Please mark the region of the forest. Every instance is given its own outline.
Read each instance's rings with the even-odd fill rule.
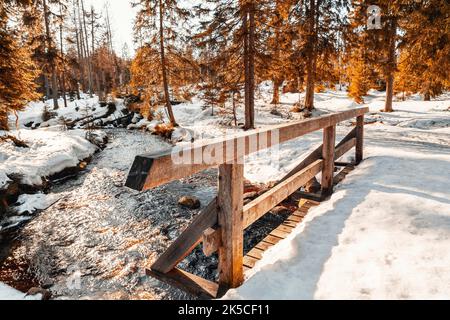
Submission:
[[[113,0],[0,0],[0,299],[93,299],[136,300],[190,299],[196,296],[165,284],[167,273],[193,281],[213,298],[248,299],[449,299],[450,183],[450,2],[441,0],[120,0],[133,19],[129,21]],[[207,150],[209,141],[260,138],[261,132],[271,132],[270,139],[258,143],[254,153],[246,151],[243,166],[220,163],[213,167],[204,163],[177,166],[164,157],[177,147]],[[219,205],[227,196],[237,203],[240,235],[236,244],[223,210],[233,211],[234,205]],[[188,249],[162,273],[155,269],[174,247]],[[236,267],[223,258],[226,245],[234,248],[229,255],[237,255],[239,268],[225,280],[224,269]],[[200,236],[183,243],[185,233],[193,229],[205,217]],[[273,143],[274,129],[280,130],[281,143]],[[307,271],[297,275],[296,266]],[[354,147],[355,155],[345,154]]]
[[[200,92],[206,104],[224,113],[234,113],[233,108],[245,107],[245,129],[254,128],[255,91],[259,83],[269,81],[273,83],[272,105],[279,104],[280,92],[305,92],[305,98],[295,106],[294,111],[307,113],[314,108],[314,94],[336,85],[348,86],[348,95],[360,104],[370,88],[386,91],[385,112],[391,112],[393,96],[399,93],[406,96],[419,92],[426,101],[443,93],[449,86],[448,4],[444,1],[377,1],[383,28],[366,28],[372,18],[368,14],[371,1],[207,1],[191,6],[185,1],[137,1],[133,3],[139,10],[134,24],[136,53],[132,58],[126,45],[120,53],[114,50],[108,11],[98,12],[84,5],[84,1],[7,1],[2,2],[1,27],[1,129],[7,129],[8,115],[24,108],[28,102],[38,99],[53,99],[52,109],[67,106],[67,99],[79,99],[82,92],[101,97],[132,94],[138,97],[139,108],[150,118],[158,106],[164,106],[171,124],[177,125],[172,109],[172,101],[187,101],[195,93]],[[61,106],[58,100],[61,96],[64,102]]]

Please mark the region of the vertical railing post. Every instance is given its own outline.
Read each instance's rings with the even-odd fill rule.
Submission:
[[[323,143],[322,156],[323,160],[322,181],[322,196],[325,197],[330,196],[333,192],[334,164],[336,133],[336,125],[325,128],[323,132]]]
[[[240,163],[224,164],[219,166],[219,184],[217,201],[218,207],[218,219],[222,237],[221,245],[219,248],[219,284],[222,290],[239,287],[243,282],[243,203],[244,165]]]
[[[362,116],[357,117],[356,126],[356,148],[355,161],[357,165],[361,163],[363,159],[363,155],[364,135],[364,115],[360,115]]]

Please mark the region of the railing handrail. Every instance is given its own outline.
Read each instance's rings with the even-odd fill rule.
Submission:
[[[364,115],[370,110],[366,107],[361,107],[348,110],[329,114],[314,118],[277,125],[269,126],[257,129],[247,132],[239,133],[226,138],[218,138],[210,140],[204,140],[180,147],[175,148],[154,154],[149,154],[137,156],[130,171],[126,184],[126,186],[139,191],[148,189],[159,186],[172,181],[187,177],[206,169],[225,163],[236,161],[238,156],[236,155],[245,156],[257,152],[322,129],[336,125],[341,122]],[[207,150],[222,150],[222,156],[215,158],[213,163],[200,162],[189,164],[175,164],[173,161],[173,156],[178,154],[179,158],[188,157],[194,159],[196,154],[202,154]],[[235,150],[232,154],[226,152],[226,146],[233,146],[235,149],[237,145],[243,146],[242,151]],[[257,141],[263,140],[263,143],[250,143]]]

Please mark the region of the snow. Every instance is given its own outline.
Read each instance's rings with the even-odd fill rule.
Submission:
[[[228,293],[225,299],[450,299],[450,256],[449,252],[450,242],[450,120],[448,110],[449,100],[437,100],[429,102],[407,100],[394,102],[394,113],[379,113],[368,116],[378,118],[377,123],[366,126],[366,160],[339,185],[330,200],[311,210],[307,217],[290,236],[265,253],[262,260],[246,275],[248,279],[243,286]],[[382,108],[382,93],[373,92],[366,100],[373,113]],[[345,103],[338,107],[331,103],[326,109],[341,108]],[[349,128],[339,127],[337,132],[344,133]]]
[[[384,103],[384,93],[372,89],[364,100],[371,113],[367,115],[365,161],[339,185],[331,199],[312,210],[294,233],[267,252],[257,266],[246,274],[247,282],[240,288],[230,291],[226,298],[249,299],[450,299],[450,253],[450,190],[449,186],[450,158],[450,95],[446,94],[429,102],[423,102],[418,95],[407,97],[406,101],[395,100],[393,113],[381,113]],[[53,290],[68,298],[179,298],[171,289],[144,275],[144,270],[188,224],[195,214],[179,208],[176,203],[181,195],[196,195],[205,206],[215,194],[216,172],[193,177],[138,194],[122,186],[135,155],[166,149],[170,144],[143,131],[109,130],[112,141],[104,151],[96,155],[86,174],[53,190],[51,195],[25,195],[19,199],[21,211],[30,213],[35,209],[44,210],[23,229],[24,243],[12,253],[16,258],[26,260],[41,281],[52,279]],[[54,169],[76,164],[97,149],[85,140],[83,130],[63,131],[53,128],[13,132],[30,145],[30,150],[22,150],[7,143],[0,146],[0,186],[7,183],[10,167],[15,172],[24,174],[24,181],[35,183]],[[298,161],[322,142],[322,132],[317,132],[246,157],[245,177],[254,182],[276,181],[291,169]],[[179,127],[174,131],[172,143],[189,144],[192,139],[210,139],[243,132],[228,125],[232,118],[204,108],[202,101],[195,97],[191,101],[173,107]],[[266,83],[258,88],[256,123],[260,127],[301,119],[301,115],[289,111],[304,94],[282,94],[278,116],[271,113],[271,85]],[[346,92],[328,90],[316,95],[316,109],[314,116],[353,108],[359,106],[348,98]],[[67,288],[68,270],[76,265],[82,275],[82,289],[73,291]],[[216,269],[203,261],[199,268],[196,256],[182,265],[188,270],[209,274]],[[156,124],[135,116],[129,128],[151,128]],[[42,102],[21,114],[25,120],[41,115]],[[337,128],[338,140],[353,128],[348,120]],[[241,107],[237,111],[238,124],[243,122],[243,111]],[[17,223],[31,217],[17,216],[9,223]],[[352,160],[351,154],[343,160]]]
[[[32,214],[38,210],[42,210],[46,209],[52,205],[59,200],[58,195],[52,194],[47,194],[39,193],[37,194],[26,194],[20,195],[16,205],[15,210],[18,214]]]
[[[17,137],[27,143],[30,148],[22,148],[14,146],[11,142],[7,142],[0,144],[0,157],[2,161],[0,164],[0,185],[6,185],[5,176],[20,176],[20,183],[31,186],[41,186],[43,182],[42,178],[58,173],[67,168],[76,167],[80,161],[91,156],[97,151],[97,147],[85,139],[85,131],[81,130],[75,130],[65,131],[59,126],[44,129],[12,131],[8,133]]]
[[[97,117],[108,114],[108,107],[101,107],[99,104],[99,97],[94,95],[92,98],[85,94],[81,94],[81,99],[72,101],[68,100],[67,102],[68,106],[64,108],[64,103],[62,97],[58,101],[59,107],[57,110],[53,110],[53,100],[31,102],[26,107],[24,111],[18,112],[19,130],[31,125],[32,128],[41,127],[49,127],[61,124],[61,118],[68,122],[88,116]],[[123,116],[122,110],[126,109],[122,99],[115,99],[116,111],[104,120],[107,121],[111,121]],[[44,121],[42,117],[46,107],[48,112],[56,113],[56,116],[48,121]],[[15,128],[15,117],[11,115],[10,119],[12,128]]]
[[[10,287],[5,284],[0,282],[0,300],[41,300],[41,295],[39,294],[35,296],[29,296]]]

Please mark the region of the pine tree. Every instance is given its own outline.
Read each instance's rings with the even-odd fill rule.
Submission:
[[[162,78],[162,86],[164,94],[164,102],[170,121],[173,126],[177,126],[172,107],[170,98],[169,69],[167,58],[167,54],[174,50],[173,45],[181,36],[184,30],[180,26],[185,22],[190,15],[189,11],[181,6],[177,1],[171,0],[160,0],[156,1],[144,0],[139,0],[135,5],[140,9],[136,17],[135,28],[137,34],[144,34],[144,37],[148,37],[148,43],[153,49],[158,48],[160,63],[159,65]]]
[[[450,12],[450,3],[447,1],[432,0],[420,3],[411,3],[404,10],[405,19],[400,20],[400,26],[404,33],[403,40],[400,46],[402,52],[400,60],[400,69],[398,78],[403,80],[409,79],[409,83],[403,83],[406,91],[417,91],[424,95],[424,100],[428,100],[442,93],[444,89],[448,87],[450,80],[448,69],[450,69],[450,38],[449,40],[450,28],[449,20]]]
[[[35,91],[36,86],[34,81],[37,75],[36,69],[31,57],[31,52],[27,46],[22,42],[19,36],[20,32],[17,28],[12,29],[8,24],[9,16],[19,4],[20,6],[29,5],[30,1],[22,0],[20,1],[6,1],[0,5],[0,130],[8,130],[8,114],[22,109],[30,101],[38,98],[38,94]]]
[[[292,23],[298,35],[297,41],[302,51],[301,56],[304,58],[306,67],[306,92],[304,106],[309,110],[314,109],[314,93],[317,80],[319,80],[318,73],[318,65],[321,59],[323,66],[331,53],[337,54],[338,35],[344,22],[343,16],[348,9],[348,1],[314,0],[306,0],[304,1],[293,1],[292,14]]]

